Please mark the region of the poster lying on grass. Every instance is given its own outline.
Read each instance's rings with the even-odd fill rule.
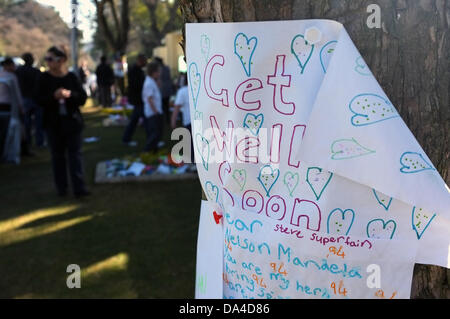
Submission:
[[[209,205],[202,206],[202,218],[209,218],[210,222],[199,226],[212,228],[222,242],[219,254],[217,246],[199,241],[198,260],[205,260],[203,254],[214,255],[222,265],[220,283],[215,280],[224,298],[409,298],[414,263],[431,264],[449,268],[450,218],[450,202],[449,189],[374,77],[342,25],[330,20],[304,20],[296,21],[210,24],[186,24],[186,35],[189,90],[195,154],[199,177]]]

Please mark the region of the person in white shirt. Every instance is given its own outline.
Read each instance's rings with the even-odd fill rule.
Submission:
[[[145,151],[150,152],[156,152],[158,149],[158,144],[161,138],[160,124],[162,113],[162,99],[159,87],[156,82],[160,75],[160,67],[158,63],[152,62],[147,67],[147,73],[142,92],[142,99],[144,103],[144,124],[147,136]]]
[[[190,114],[189,97],[189,92],[188,90],[187,75],[183,73],[180,77],[180,81],[182,85],[178,91],[176,96],[174,108],[172,115],[171,122],[171,126],[174,130],[176,127],[178,115],[181,110],[182,114],[182,119],[183,127],[189,130],[192,137],[191,118]],[[194,163],[194,152],[192,138],[191,141],[191,163]]]

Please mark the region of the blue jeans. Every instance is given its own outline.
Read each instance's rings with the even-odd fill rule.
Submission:
[[[24,119],[25,131],[26,135],[25,138],[27,146],[31,146],[32,142],[32,135],[33,123],[35,127],[35,141],[37,146],[43,146],[44,142],[44,131],[42,126],[42,122],[43,114],[42,110],[32,99],[28,98],[23,98],[24,103],[25,113]],[[34,116],[34,124],[33,121],[33,114]]]

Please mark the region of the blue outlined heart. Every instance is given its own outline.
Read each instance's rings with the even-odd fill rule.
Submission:
[[[353,224],[355,218],[355,214],[353,210],[349,209],[344,210],[337,208],[330,212],[327,221],[327,233],[335,235],[344,235],[342,234],[348,235],[349,232]]]
[[[416,173],[421,172],[427,170],[435,170],[435,168],[425,160],[422,154],[414,152],[406,152],[404,153],[403,153],[400,159],[401,169],[400,167],[400,172],[406,174]]]
[[[412,214],[412,227],[413,229],[416,233],[418,239],[420,240],[425,231],[429,226],[433,220],[436,216],[436,214],[431,213],[427,212],[421,208],[413,207]]]
[[[385,210],[388,211],[391,204],[393,198],[386,195],[382,193],[378,192],[374,189],[372,189],[376,199],[381,206],[384,207]]]
[[[351,119],[351,124],[354,126],[365,126],[373,124],[400,117],[398,113],[392,104],[384,97],[375,94],[367,93],[356,95],[350,102],[349,107],[350,111],[354,114]]]
[[[234,53],[239,59],[244,69],[247,76],[250,77],[251,75],[251,71],[253,63],[253,56],[257,46],[258,41],[256,37],[251,37],[250,39],[243,33],[238,33],[235,38],[234,43]]]
[[[189,65],[188,75],[189,77],[189,83],[188,83],[190,88],[193,101],[194,108],[197,109],[198,101],[201,85],[201,74],[199,73],[197,64],[194,62]]]
[[[331,146],[332,160],[343,160],[355,158],[375,153],[375,151],[367,148],[361,145],[353,138],[351,139],[342,139],[334,141]]]
[[[291,197],[293,196],[293,193],[297,187],[299,183],[299,174],[297,173],[293,173],[289,171],[284,175],[284,177],[283,182],[287,188]]]
[[[356,62],[355,71],[361,75],[366,76],[370,76],[371,74],[371,72],[368,67],[364,60],[361,56],[360,56],[356,59],[355,64]]]
[[[211,182],[209,181],[208,180],[205,184],[205,194],[208,200],[218,203],[219,195],[219,188]]]
[[[201,52],[205,60],[205,63],[207,63],[209,59],[209,57],[211,46],[211,41],[209,37],[205,34],[203,34],[202,33],[200,42]]]
[[[210,145],[208,140],[199,133],[197,133],[195,139],[197,151],[201,158],[203,166],[204,167],[207,172],[208,170],[210,154]]]
[[[297,34],[293,39],[291,43],[291,52],[296,58],[299,65],[301,69],[301,74],[303,74],[306,67],[309,61],[310,60],[314,50],[314,45],[307,42],[302,34]]]
[[[334,40],[329,42],[324,45],[320,52],[320,60],[322,68],[325,74],[326,73],[329,63],[333,54],[335,50],[335,48],[338,42]]]
[[[266,192],[267,196],[270,197],[270,192],[273,187],[276,183],[280,175],[280,173],[279,169],[273,169],[270,165],[266,165],[261,168],[259,175],[257,179],[261,184]]]
[[[245,116],[243,126],[244,128],[248,128],[253,135],[258,136],[264,121],[264,116],[265,115],[261,114],[256,115],[251,113],[249,113]]]
[[[395,233],[397,225],[395,221],[394,220],[390,220],[386,222],[382,219],[372,219],[367,225],[366,232],[368,237],[374,239],[392,239]]]
[[[311,167],[309,168],[308,168],[306,180],[308,184],[312,190],[316,198],[316,200],[319,200],[326,187],[327,187],[333,176],[333,173],[326,171],[321,168],[317,167]]]

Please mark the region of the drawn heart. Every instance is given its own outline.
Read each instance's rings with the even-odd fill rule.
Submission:
[[[253,64],[252,60],[258,41],[256,37],[251,37],[250,39],[243,33],[238,33],[235,38],[234,45],[234,50],[235,54],[239,59],[244,69],[247,76],[251,77],[251,67]]]
[[[291,43],[291,52],[296,58],[299,65],[301,69],[301,74],[303,74],[306,67],[311,57],[314,50],[314,46],[313,44],[309,44],[305,39],[303,35],[299,34],[293,38],[293,39]]]
[[[416,173],[427,170],[435,170],[433,166],[426,161],[422,155],[422,154],[414,152],[404,152],[400,158],[400,162],[402,166],[400,169],[401,172],[406,174],[415,173]]]
[[[396,228],[397,226],[395,221],[394,220],[390,220],[386,222],[382,219],[374,219],[367,224],[366,232],[368,237],[374,239],[392,239],[395,233]]]
[[[198,104],[198,99],[200,91],[201,83],[201,74],[199,73],[197,64],[194,62],[189,65],[189,79],[188,83],[190,88],[193,101],[194,108],[196,109]]]
[[[264,121],[264,117],[263,114],[253,115],[255,114],[249,113],[245,116],[243,124],[244,128],[248,128],[253,135],[258,136],[260,130],[262,126]]]
[[[292,197],[294,191],[298,185],[299,183],[299,174],[297,173],[287,172],[284,176],[284,177],[283,181],[286,186],[288,189],[290,196]]]
[[[360,94],[355,97],[350,101],[349,106],[350,111],[354,114],[351,119],[352,126],[364,126],[369,125],[388,120],[399,117],[399,115],[396,110],[393,106],[388,99],[375,94]]]
[[[333,143],[331,147],[332,155],[332,160],[342,160],[354,158],[371,154],[376,152],[364,147],[357,142],[354,138],[351,139],[344,139],[338,140]]]
[[[208,170],[210,154],[210,146],[209,141],[205,138],[199,133],[197,133],[196,136],[196,146],[198,153],[201,157],[203,166],[204,167],[207,172]]]
[[[336,41],[330,41],[324,45],[320,52],[320,59],[322,68],[324,72],[325,73],[326,73],[329,63],[333,54],[335,50],[335,48],[338,42]]]
[[[356,60],[356,62],[355,71],[361,75],[366,76],[370,76],[371,74],[371,72],[364,60],[360,55]]]
[[[379,204],[383,206],[386,211],[388,211],[392,201],[392,197],[390,197],[382,193],[378,192],[374,189],[373,188],[373,192],[375,196],[375,197]]]
[[[427,228],[428,228],[432,221],[436,216],[436,214],[430,213],[425,211],[421,208],[419,208],[413,207],[412,214],[412,225],[413,229],[416,233],[418,239],[421,239],[422,236]]]
[[[247,178],[247,174],[245,169],[241,169],[239,170],[234,170],[232,177],[236,182],[239,186],[241,191],[244,189],[246,182]]]
[[[350,209],[343,210],[339,208],[337,208],[330,212],[327,221],[327,234],[341,235],[343,234],[348,235],[349,232],[352,226],[354,221],[355,215],[354,210]]]
[[[209,181],[208,180],[205,184],[205,192],[207,199],[216,203],[218,202],[219,196],[219,188],[211,182]]]
[[[313,192],[317,200],[319,200],[326,187],[327,187],[333,175],[333,173],[324,170],[318,167],[310,167],[307,172],[307,176],[306,180]]]
[[[215,211],[214,210],[213,215],[214,219],[217,225],[219,225],[221,220],[223,217],[223,215],[216,214],[218,213]]]
[[[270,165],[266,165],[261,168],[258,178],[259,181],[265,190],[268,197],[270,197],[270,192],[273,187],[277,181],[279,177],[280,173],[279,169],[273,169]]]
[[[203,112],[195,111],[194,116],[194,120],[203,120]]]
[[[209,57],[211,46],[210,39],[207,35],[203,34],[202,33],[200,42],[201,52],[205,60],[205,63],[207,63],[209,59]]]

